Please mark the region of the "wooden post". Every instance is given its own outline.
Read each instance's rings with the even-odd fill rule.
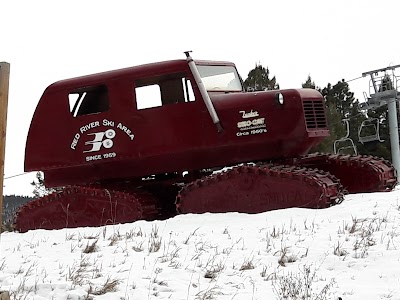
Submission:
[[[7,112],[8,101],[9,83],[10,68],[10,64],[6,62],[0,62],[0,228],[2,232],[2,222],[3,200],[3,188],[4,172],[5,150],[6,134]]]
[[[10,296],[8,291],[0,291],[0,300],[10,300]]]

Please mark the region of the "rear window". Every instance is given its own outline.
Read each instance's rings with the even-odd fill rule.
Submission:
[[[108,93],[107,89],[105,85],[99,85],[101,86],[87,87],[78,89],[69,93],[69,103],[70,111],[73,117],[84,115],[94,114],[104,112],[109,110],[109,100]]]

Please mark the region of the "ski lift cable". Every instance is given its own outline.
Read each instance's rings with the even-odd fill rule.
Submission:
[[[4,177],[4,179],[8,179],[24,175],[30,174],[30,172],[25,172],[23,173],[17,174],[10,176]]]
[[[363,78],[363,76],[361,76],[359,77],[345,81],[346,83],[356,80]]]
[[[361,115],[365,115],[364,116],[366,115],[362,112],[359,113],[353,116],[345,118],[349,120],[356,118]],[[332,125],[341,124],[343,123],[341,120],[340,122],[330,123]],[[400,131],[400,128],[399,129]]]
[[[363,115],[365,116],[366,115],[362,112],[361,112],[357,114],[356,115],[345,118],[346,119],[350,120],[353,119],[357,118],[358,116]],[[339,121],[341,122],[330,123],[331,125],[342,124],[343,124],[343,121]]]
[[[346,119],[351,120],[360,116],[360,115],[364,115],[365,117],[365,113],[363,112],[359,112],[359,113],[353,116],[346,117]],[[331,125],[341,124],[343,122],[341,121],[339,122],[331,123]],[[399,102],[400,102],[400,100],[395,99],[397,100],[394,101]],[[400,128],[399,129],[400,131]]]

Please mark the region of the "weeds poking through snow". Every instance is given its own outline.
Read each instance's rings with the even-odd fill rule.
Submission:
[[[265,264],[262,268],[261,274],[260,272],[261,277],[265,278],[267,273],[268,268]]]
[[[265,250],[268,254],[271,251],[274,246],[272,240],[271,242],[271,238],[267,232],[265,235],[265,238],[262,239],[262,241],[265,241]]]
[[[34,269],[35,270],[37,267],[38,263],[36,262],[33,263],[33,264],[29,266],[24,275],[24,277],[28,277],[32,275]]]
[[[120,281],[121,280],[115,279],[111,279],[111,277],[108,277],[105,282],[100,288],[96,288],[94,291],[90,292],[90,294],[97,295],[103,295],[110,292],[114,292],[117,291],[117,286],[119,285]],[[92,289],[91,287],[90,289]]]
[[[98,250],[98,246],[96,245],[98,241],[98,239],[96,239],[93,243],[89,244],[89,241],[87,244],[84,250],[83,249],[83,253],[89,254],[87,253],[93,253],[97,251]]]
[[[305,219],[303,214],[289,218],[271,218],[265,227],[261,216],[237,216],[231,221],[226,222],[215,216],[210,216],[210,222],[204,223],[200,222],[180,223],[186,216],[166,221],[149,222],[143,221],[117,226],[107,226],[96,229],[62,230],[60,235],[53,236],[47,232],[3,235],[10,243],[5,245],[8,257],[0,259],[0,273],[5,274],[0,280],[0,287],[9,284],[6,288],[12,293],[11,299],[26,299],[43,295],[54,291],[54,298],[75,299],[117,298],[123,300],[144,298],[153,299],[157,298],[218,299],[223,291],[225,299],[247,299],[320,300],[333,299],[333,292],[345,298],[356,293],[356,289],[344,283],[360,278],[361,269],[375,273],[379,265],[383,266],[376,274],[376,288],[381,298],[390,298],[392,294],[385,287],[393,284],[396,280],[395,261],[390,259],[398,254],[392,251],[400,248],[400,215],[393,203],[387,214],[385,209],[357,210],[357,218],[350,216],[348,211],[341,217],[327,218],[329,210],[317,211]],[[49,256],[48,265],[41,266],[50,250],[55,250],[66,257]],[[254,218],[254,222],[236,222],[241,218]],[[339,281],[336,286],[331,278]],[[392,300],[398,295],[393,292]]]
[[[164,263],[170,261],[169,266],[171,266],[175,268],[179,268],[181,265],[177,260],[178,256],[179,258],[179,253],[181,249],[180,247],[177,247],[175,243],[173,243],[175,247],[170,250],[169,247],[172,242],[169,242],[168,247],[166,251],[161,258],[161,262]]]
[[[253,261],[253,257],[252,259],[246,259],[241,266],[239,270],[241,271],[253,269],[255,268]]]
[[[161,246],[162,238],[159,236],[158,227],[153,225],[149,240],[149,253],[157,252],[160,250]]]
[[[6,266],[6,264],[5,259],[3,259],[0,265],[0,271],[4,271],[3,270]]]
[[[140,241],[142,242],[137,242],[133,247],[132,245],[132,249],[136,252],[142,252],[144,250],[143,245],[144,241]]]
[[[218,263],[214,265],[211,265],[206,271],[205,275],[203,276],[206,278],[213,279],[217,277],[220,273],[222,271],[225,269],[225,265],[221,262]]]
[[[117,244],[118,241],[122,240],[122,238],[120,234],[118,233],[120,232],[116,233],[115,233],[109,237],[110,242],[109,245],[110,246],[115,246],[113,245]]]
[[[311,266],[303,265],[302,270],[298,273],[293,273],[283,274],[282,276],[278,276],[272,280],[273,291],[279,300],[295,300],[299,299],[316,300],[326,300],[329,295],[329,291],[336,282],[332,278],[330,282],[319,289],[316,286],[316,282],[318,282],[317,273],[316,269],[312,270]]]
[[[71,233],[67,234],[66,232],[66,241],[74,240],[76,236],[76,233],[72,232],[74,233]]]
[[[102,232],[103,240],[105,240],[107,231],[107,227],[105,226],[104,225]]]
[[[189,234],[185,240],[184,239],[183,244],[188,245],[189,241],[192,237],[196,235],[196,231],[200,228],[198,226],[193,232]]]
[[[297,257],[294,255],[288,255],[288,253],[289,247],[284,247],[279,251],[274,254],[280,253],[280,257],[278,260],[278,264],[284,267],[288,263],[292,263],[296,261],[297,261]]]
[[[344,228],[348,230],[348,232],[352,234],[352,233],[356,232],[357,228],[357,224],[358,224],[360,220],[356,219],[358,218],[352,217],[352,219],[353,223],[352,223],[351,227]]]
[[[212,288],[202,291],[197,294],[195,299],[198,300],[207,300],[216,299],[218,295],[220,295],[222,294],[220,290],[219,286],[213,286]]]
[[[89,239],[94,239],[98,240],[100,234],[98,233],[99,234],[84,235],[85,236],[82,238],[87,239],[91,240]]]
[[[137,230],[133,229],[126,233],[125,236],[127,240],[131,240],[136,237],[142,237],[143,235],[142,229],[139,227]]]
[[[87,277],[87,276],[83,274],[86,272],[86,269],[80,266],[77,266],[75,263],[73,266],[68,268],[68,273],[66,276],[68,281],[69,280],[72,282],[73,286],[81,286],[87,283],[88,282]]]
[[[279,229],[276,228],[276,226],[273,226],[273,228],[270,234],[271,237],[274,238],[278,238],[280,235]]]
[[[341,247],[343,246],[338,242],[336,246],[334,248],[334,255],[339,256],[345,256],[349,253]]]
[[[375,241],[370,237],[369,236],[364,238],[358,239],[356,240],[353,246],[353,250],[355,250],[355,252],[353,256],[355,258],[364,258],[368,255],[368,251],[369,247],[375,245]]]

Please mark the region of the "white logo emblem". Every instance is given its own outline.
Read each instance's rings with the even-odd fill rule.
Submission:
[[[94,135],[94,139],[90,141],[85,142],[85,145],[92,145],[91,149],[87,151],[83,151],[84,153],[89,152],[95,152],[100,150],[102,146],[107,149],[109,149],[113,147],[113,143],[112,139],[114,138],[116,134],[114,130],[113,129],[109,129],[104,132],[91,133],[87,135]]]
[[[239,111],[240,114],[242,114],[242,118],[245,118],[243,119],[247,118],[258,117],[259,115],[258,111],[254,111],[252,110],[249,112],[243,111]]]

